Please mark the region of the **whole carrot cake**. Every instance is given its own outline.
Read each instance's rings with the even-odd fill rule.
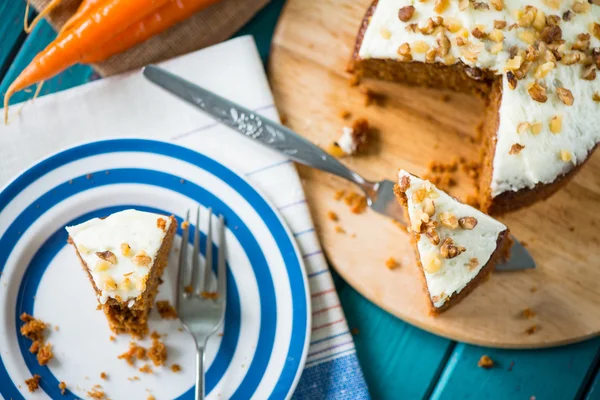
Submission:
[[[75,248],[78,256],[96,292],[100,304],[107,317],[111,329],[116,333],[128,333],[137,337],[143,337],[148,331],[147,320],[155,298],[162,273],[168,262],[168,256],[177,227],[176,218],[131,209],[115,213],[103,219],[95,218],[81,224],[65,228],[69,234],[69,239]]]
[[[479,94],[487,100],[486,114],[483,122],[482,167],[479,184],[479,198],[482,210],[491,213],[502,213],[526,206],[549,196],[566,183],[589,157],[600,141],[600,78],[596,78],[600,62],[600,7],[584,0],[380,0],[374,2],[366,14],[358,36],[354,56],[354,69],[359,76],[381,79]]]
[[[433,313],[442,312],[460,301],[489,276],[496,264],[509,257],[511,242],[506,226],[489,216],[468,205],[464,204],[437,188],[430,181],[423,180],[402,170],[399,175],[395,190],[400,203],[404,206],[406,216],[412,236],[417,260],[420,267]]]

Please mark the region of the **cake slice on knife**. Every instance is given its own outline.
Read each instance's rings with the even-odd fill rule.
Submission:
[[[65,228],[69,234],[69,240],[75,248],[78,256],[95,290],[101,307],[105,313],[111,329],[116,333],[128,333],[136,337],[143,337],[148,331],[147,320],[155,298],[162,273],[168,262],[168,256],[177,227],[176,218],[131,209],[115,213],[103,219],[95,218],[81,224]]]
[[[432,312],[437,313],[444,311],[460,301],[487,278],[497,263],[504,261],[509,255],[511,243],[507,226],[470,206],[464,204],[437,188],[432,183],[400,170],[396,194],[404,208],[414,244],[417,261],[422,271],[425,286],[430,300]]]

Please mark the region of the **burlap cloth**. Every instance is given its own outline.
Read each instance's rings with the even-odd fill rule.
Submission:
[[[117,55],[104,62],[92,66],[102,77],[141,67],[147,64],[167,59],[218,43],[230,37],[255,15],[270,0],[223,0],[198,13],[197,13],[181,23],[125,52]],[[46,18],[55,29],[59,29],[76,10],[82,0],[65,0]],[[51,0],[31,0],[31,4],[38,10],[42,9]]]

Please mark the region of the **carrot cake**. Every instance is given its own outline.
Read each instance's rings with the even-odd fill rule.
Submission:
[[[105,313],[111,329],[116,333],[129,333],[134,336],[143,337],[148,331],[147,323],[149,312],[153,305],[162,273],[167,264],[168,256],[177,227],[176,218],[131,209],[115,213],[103,219],[95,218],[84,223],[66,228],[69,234],[69,240],[75,248],[78,256],[95,290],[101,307]]]
[[[597,70],[600,66],[600,7],[585,0],[456,0],[411,1],[407,0],[380,0],[374,2],[366,14],[358,36],[353,60],[354,70],[360,76],[480,94],[487,100],[486,114],[483,122],[482,169],[479,180],[479,193],[481,209],[489,213],[499,214],[532,204],[551,195],[568,181],[589,157],[600,141],[600,78],[596,79]]]
[[[511,243],[506,226],[472,207],[462,203],[439,189],[429,182],[412,175],[402,170],[399,174],[399,180],[396,186],[396,194],[404,208],[413,238],[417,260],[422,272],[427,293],[434,313],[442,312],[460,301],[489,276],[496,264],[508,258]]]

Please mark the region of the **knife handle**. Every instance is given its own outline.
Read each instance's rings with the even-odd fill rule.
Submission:
[[[299,163],[328,172],[355,183],[362,187],[370,184],[363,177],[347,168],[336,159],[306,139],[286,127],[276,123],[260,115],[253,111],[234,103],[192,83],[153,65],[149,65],[143,69],[144,76],[154,83],[171,93],[202,110],[220,122],[253,139],[281,153],[285,156]]]

